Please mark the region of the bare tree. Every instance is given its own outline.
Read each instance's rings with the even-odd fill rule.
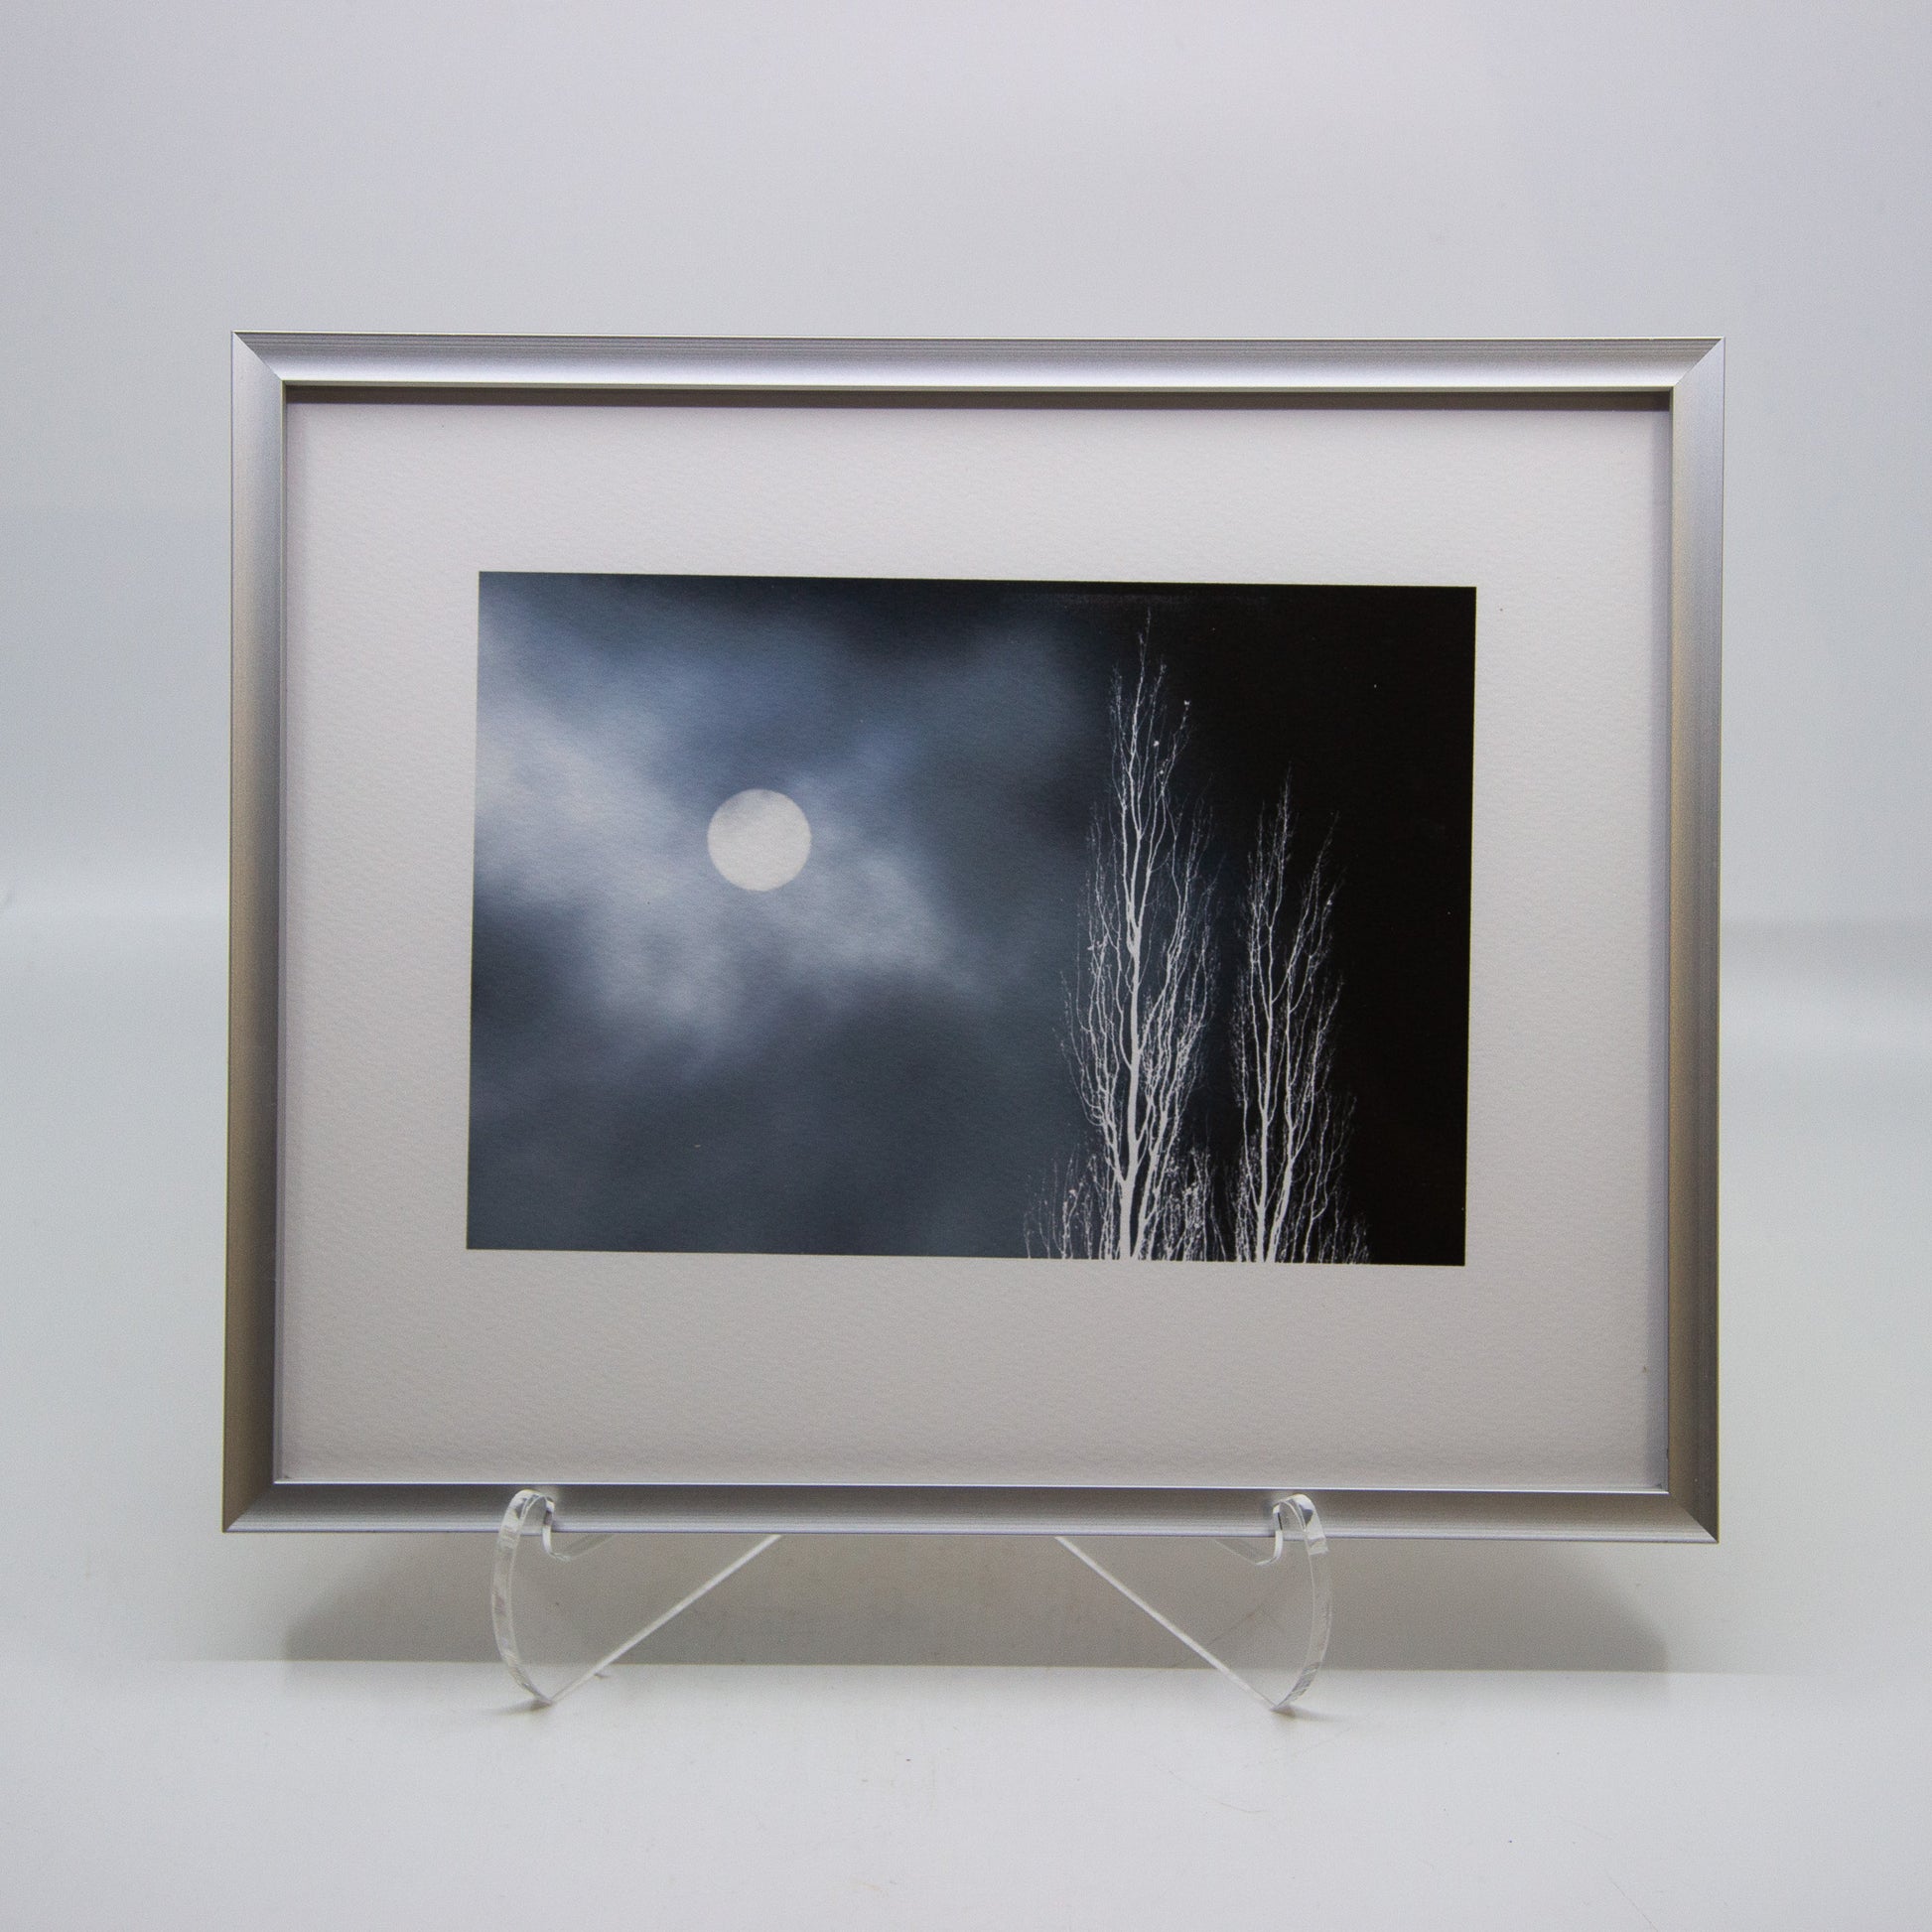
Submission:
[[[1244,947],[1234,1026],[1234,1065],[1242,1122],[1242,1145],[1232,1219],[1234,1259],[1248,1261],[1357,1261],[1369,1258],[1360,1224],[1346,1211],[1341,1173],[1347,1130],[1346,1112],[1332,1092],[1331,1067],[1338,989],[1332,966],[1333,881],[1324,848],[1297,892],[1290,891],[1294,826],[1287,789],[1259,829],[1245,902]]]
[[[1212,1191],[1205,1157],[1189,1143],[1191,1104],[1200,1077],[1213,972],[1209,895],[1203,834],[1176,792],[1176,773],[1186,737],[1185,706],[1176,711],[1168,698],[1165,670],[1149,658],[1146,632],[1132,685],[1117,675],[1111,693],[1112,796],[1096,815],[1079,974],[1069,994],[1068,1048],[1090,1145],[1045,1215],[1044,1243],[1053,1253],[1116,1259],[1203,1258],[1210,1250]]]

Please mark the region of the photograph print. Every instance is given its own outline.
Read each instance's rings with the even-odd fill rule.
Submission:
[[[1472,588],[1075,583],[485,573],[481,577],[467,1241],[477,1249],[1461,1265],[1464,1256],[1475,594]]]

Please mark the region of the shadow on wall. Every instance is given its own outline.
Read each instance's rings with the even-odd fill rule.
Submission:
[[[1343,1542],[1333,1545],[1335,1623],[1328,1661],[1336,1668],[1452,1670],[1476,1669],[1662,1671],[1671,1663],[1664,1639],[1629,1603],[1627,1587],[1605,1574],[1598,1551],[1578,1544],[1392,1541]]]
[[[793,1536],[677,1620],[647,1646],[649,1658],[667,1663],[1149,1668],[1195,1666],[1189,1653],[1048,1539]],[[1359,1669],[1663,1670],[1669,1662],[1663,1638],[1637,1615],[1588,1550],[1572,1545],[1392,1542],[1334,1545],[1335,1632],[1329,1663]],[[290,1659],[476,1660],[495,1657],[487,1602],[492,1538],[450,1535],[371,1538],[367,1558],[288,1632]]]

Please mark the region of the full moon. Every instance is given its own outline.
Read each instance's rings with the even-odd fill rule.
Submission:
[[[706,843],[713,865],[728,882],[749,892],[768,892],[784,885],[797,876],[811,852],[811,827],[804,813],[789,796],[774,790],[756,788],[739,791],[721,805],[710,820]]]

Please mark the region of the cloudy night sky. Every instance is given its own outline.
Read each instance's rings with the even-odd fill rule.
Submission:
[[[1348,1177],[1376,1260],[1460,1262],[1466,1090],[1468,831],[1475,599],[1464,591],[483,574],[481,585],[469,1241],[483,1248],[1012,1256],[1083,1128],[1062,1042],[1094,811],[1109,789],[1109,680],[1133,668],[1144,627],[1191,721],[1190,782],[1230,916],[1257,815],[1290,776],[1305,843],[1325,838],[1338,871],[1339,1079],[1354,1115]],[[733,824],[791,837],[795,875],[766,891],[734,884]],[[1202,1135],[1226,1136],[1228,1106],[1210,1090],[1199,1101]],[[708,838],[720,806],[746,792],[780,794],[797,812],[755,797]]]

